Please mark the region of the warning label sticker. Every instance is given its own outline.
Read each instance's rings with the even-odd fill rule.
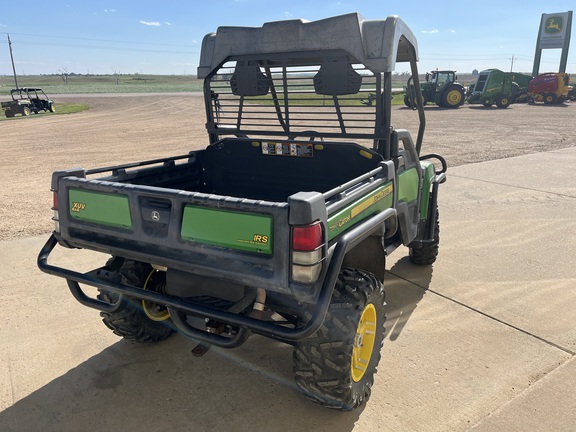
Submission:
[[[262,142],[261,146],[262,150],[262,154],[269,155],[283,156],[302,157],[313,157],[313,145],[311,144],[294,143],[276,142]]]

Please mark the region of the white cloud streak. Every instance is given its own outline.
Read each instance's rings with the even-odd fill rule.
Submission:
[[[434,30],[425,31],[427,30],[422,30],[421,33],[426,34],[432,34],[439,33],[439,30],[437,29],[432,29]]]
[[[139,23],[140,23],[147,26],[161,26],[161,24],[160,22],[146,21],[140,20]]]

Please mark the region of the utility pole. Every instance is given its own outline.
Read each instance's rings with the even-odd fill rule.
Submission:
[[[9,34],[7,33],[8,38],[9,50],[10,52],[12,65],[15,83],[16,89],[18,89],[19,88],[17,80],[17,78],[14,61],[12,49],[12,45]]]
[[[511,60],[511,65],[510,72],[513,72],[513,65],[516,59],[514,58],[514,54],[513,54],[511,59],[508,60]]]

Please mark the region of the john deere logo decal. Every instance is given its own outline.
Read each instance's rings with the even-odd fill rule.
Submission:
[[[564,25],[564,20],[562,16],[554,16],[547,18],[547,19],[545,23],[545,33],[550,34],[556,34],[561,33]]]

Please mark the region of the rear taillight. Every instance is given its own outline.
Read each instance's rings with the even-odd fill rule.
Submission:
[[[53,216],[52,220],[53,220],[55,224],[54,228],[55,232],[60,232],[59,220],[58,205],[58,198],[57,193],[55,190],[53,193],[53,205],[52,209],[54,213],[53,212]]]
[[[321,271],[324,257],[324,233],[321,224],[318,222],[313,224],[304,226],[294,226],[292,229],[292,280],[296,282],[310,284],[317,281]]]

